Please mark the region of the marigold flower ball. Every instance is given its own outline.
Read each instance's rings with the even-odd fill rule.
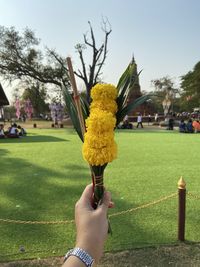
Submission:
[[[116,124],[116,118],[111,114],[113,113],[103,111],[98,109],[94,109],[90,114],[90,115],[86,120],[86,124],[87,132],[89,132],[91,131],[97,134],[100,133],[108,131],[113,131],[114,128]]]
[[[111,112],[114,115],[117,111],[117,104],[115,100],[105,99],[107,100],[93,100],[90,106],[90,112],[93,112],[94,109],[99,109],[103,111]]]
[[[93,101],[98,100],[115,100],[117,97],[117,90],[115,86],[110,84],[96,84],[91,90],[91,97]]]
[[[95,148],[89,146],[88,143],[84,142],[82,151],[83,153],[84,158],[90,165],[95,166],[102,166],[106,163],[111,162],[117,157],[117,146],[115,142],[113,142],[111,146],[107,146],[99,149]]]
[[[106,163],[110,162],[117,157],[117,146],[114,140],[114,130],[116,123],[116,119],[115,114],[117,111],[117,105],[116,101],[117,94],[117,90],[115,86],[108,84],[97,84],[92,88],[91,93],[92,102],[90,106],[90,114],[86,121],[86,132],[84,138],[84,142],[82,151],[84,159],[92,166],[102,166]]]
[[[94,134],[90,132],[86,132],[84,137],[85,143],[89,144],[87,145],[93,148],[102,148],[108,146],[110,146],[111,147],[114,141],[114,132],[112,131],[109,132],[97,134]]]

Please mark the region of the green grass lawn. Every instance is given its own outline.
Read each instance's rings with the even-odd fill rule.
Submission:
[[[81,150],[81,142],[73,130],[67,129],[29,129],[29,134],[26,138],[0,140],[0,219],[12,219],[19,220],[44,221],[69,220],[73,219],[74,205],[80,196],[86,184],[90,183],[90,173],[86,162],[82,159]],[[200,135],[196,134],[182,134],[161,130],[149,131],[145,130],[121,131],[116,131],[116,139],[119,151],[117,159],[107,166],[105,173],[105,185],[112,193],[113,199],[116,205],[115,209],[109,211],[110,214],[142,205],[166,196],[177,191],[177,183],[181,175],[186,181],[188,191],[200,195],[199,185]],[[173,243],[177,241],[177,197],[156,205],[130,213],[110,218],[114,236],[108,238],[106,250],[111,251],[157,244]],[[36,225],[12,224],[0,222],[0,261],[28,258],[33,258],[58,255],[63,255],[69,248],[74,246],[75,234],[75,228],[73,223],[65,225]],[[199,219],[200,205],[200,200],[188,198],[187,207],[186,239],[192,241],[200,241]],[[26,249],[25,253],[19,252],[20,245]]]

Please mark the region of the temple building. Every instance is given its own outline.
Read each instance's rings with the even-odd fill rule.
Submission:
[[[9,102],[5,94],[2,86],[0,82],[0,120],[4,120],[4,106],[9,105]]]
[[[133,55],[131,64],[135,64],[135,72],[133,77],[137,77],[135,82],[130,90],[129,96],[127,102],[128,100],[128,103],[142,96],[141,88],[139,80],[138,72],[137,68],[137,64],[136,64],[134,56]],[[129,116],[135,116],[139,114],[137,113],[141,113],[144,117],[145,116],[149,114],[154,114],[155,111],[153,106],[149,103],[148,102],[144,102],[144,103],[140,105],[135,109],[131,112],[130,111]]]
[[[131,102],[136,99],[142,96],[141,89],[139,81],[138,71],[137,68],[137,64],[136,64],[134,56],[132,58],[132,62],[130,63],[135,64],[135,72],[133,76],[134,78],[137,77],[136,80],[133,85],[131,89],[130,90],[129,96],[127,101],[128,103]],[[133,116],[137,114],[139,112],[143,113],[141,107],[142,106],[139,106],[130,113],[129,116]]]

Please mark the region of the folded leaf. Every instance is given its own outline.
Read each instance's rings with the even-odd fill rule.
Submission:
[[[145,95],[143,96],[142,96],[136,99],[131,102],[121,110],[117,112],[116,116],[117,120],[116,126],[123,120],[126,115],[132,111],[137,107],[142,104],[149,99],[150,99],[150,95]]]
[[[83,138],[81,129],[79,120],[77,111],[74,100],[72,96],[69,92],[68,87],[67,89],[64,85],[62,88],[64,98],[67,108],[68,112],[74,127],[80,138],[83,141],[84,138]],[[82,110],[84,110],[83,107]]]

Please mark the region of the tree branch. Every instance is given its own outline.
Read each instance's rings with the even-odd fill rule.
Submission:
[[[80,72],[82,77],[79,77],[84,81],[86,85],[88,84],[88,80],[86,71],[85,62],[84,61],[82,49],[78,51],[82,66],[83,72],[83,73]]]
[[[86,69],[86,65],[83,56],[83,45],[77,44],[76,48],[78,52],[82,67],[82,73],[80,70],[79,73],[75,72],[76,75],[84,81],[86,87],[88,102],[90,99],[90,91],[93,85],[97,84],[97,80],[101,74],[101,70],[105,62],[108,50],[107,49],[108,39],[111,32],[111,27],[108,21],[108,20],[103,19],[102,22],[102,29],[105,35],[103,43],[101,44],[99,48],[97,48],[96,43],[94,32],[91,24],[89,20],[88,22],[90,31],[90,38],[88,42],[87,35],[85,34],[83,35],[84,39],[84,44],[92,49],[92,60],[90,65],[89,63],[89,71],[87,74]]]
[[[84,78],[80,70],[77,71],[81,74],[78,74],[75,70],[74,73],[75,75],[83,80],[84,80]]]
[[[102,67],[104,64],[107,54],[108,50],[107,49],[108,37],[112,30],[110,28],[110,30],[105,32],[105,37],[104,46],[102,48],[101,54],[103,51],[103,57],[100,63],[99,62],[99,67],[98,67],[94,80],[96,84],[97,80],[97,79],[102,68]]]

